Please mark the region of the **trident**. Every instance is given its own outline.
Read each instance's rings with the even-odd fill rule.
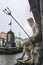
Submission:
[[[6,8],[2,11],[6,14],[11,16],[20,27],[25,33],[28,37],[29,37],[29,36],[22,26],[19,24],[17,20],[13,17],[9,8],[8,7]]]

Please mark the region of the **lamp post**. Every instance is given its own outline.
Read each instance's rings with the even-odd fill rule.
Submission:
[[[28,37],[29,39],[29,36],[22,26],[18,23],[18,22],[13,16],[11,13],[10,9],[8,7],[3,10],[3,12],[8,15],[9,15],[14,19],[12,20],[16,20],[15,21],[25,33]]]

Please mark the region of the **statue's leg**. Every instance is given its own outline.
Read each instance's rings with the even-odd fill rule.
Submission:
[[[20,58],[23,58],[25,54],[25,46],[23,49],[22,57]]]
[[[22,61],[24,57],[25,53],[25,48],[23,48],[22,56],[21,57],[17,59],[17,61],[21,60]]]
[[[23,48],[23,50],[22,57],[18,59],[19,62],[23,62],[27,60],[29,60],[29,53],[30,53],[27,47],[31,46],[30,40],[29,40],[25,42]],[[27,53],[28,58],[24,60],[23,57],[24,59],[24,55]]]

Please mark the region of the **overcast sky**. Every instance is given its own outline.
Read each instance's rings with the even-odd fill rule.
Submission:
[[[4,8],[9,7],[11,11],[12,14],[16,19],[22,26],[28,34],[30,37],[32,35],[32,31],[27,22],[27,18],[28,18],[32,17],[33,19],[32,11],[31,13],[30,10],[30,6],[28,2],[28,0],[0,0],[0,32],[5,32],[6,33],[10,30],[10,26],[8,24],[10,23],[11,19],[12,19],[12,30],[15,34],[15,36],[19,36],[19,34],[20,32],[20,36],[23,38],[27,38],[27,36],[23,31],[13,19],[9,16],[4,13],[3,10]]]

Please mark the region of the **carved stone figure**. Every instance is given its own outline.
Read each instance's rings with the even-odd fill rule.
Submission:
[[[42,31],[41,26],[39,24],[33,21],[33,19],[32,18],[27,19],[27,20],[33,31],[33,34],[32,37],[29,38],[28,41],[25,42],[25,43],[24,42],[22,46],[23,46],[23,54],[21,58],[17,60],[21,62],[23,61],[23,62],[34,63],[35,65],[38,64],[39,65],[38,63],[39,63],[38,61],[39,61],[39,58],[41,58],[41,56],[40,56],[40,50],[41,50],[42,32],[41,31]],[[28,58],[25,61],[23,61],[24,55],[27,53]],[[36,61],[36,60],[38,60]],[[29,46],[30,45],[30,46]],[[36,59],[37,58],[37,59]]]

